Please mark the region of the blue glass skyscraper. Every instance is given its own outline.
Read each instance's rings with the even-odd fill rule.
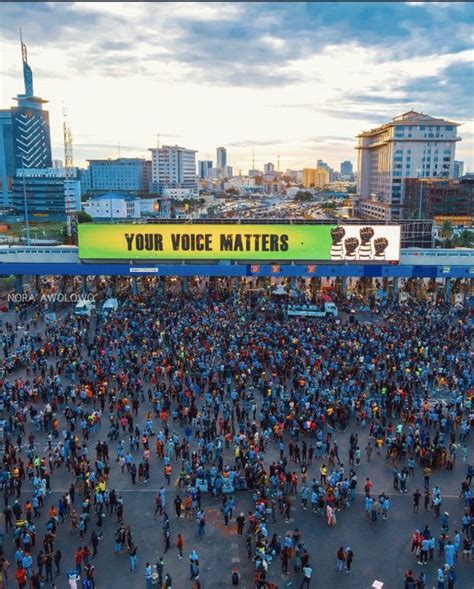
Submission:
[[[26,46],[21,39],[21,45],[25,93],[17,95],[16,99],[19,105],[11,108],[13,139],[15,159],[15,167],[20,168],[44,168],[52,166],[52,161],[49,118],[49,113],[43,110],[43,106],[47,101],[34,95],[33,84],[33,74],[28,62]]]
[[[52,166],[52,159],[49,120],[49,113],[43,110],[43,106],[47,101],[34,95],[32,68],[28,65],[27,49],[21,38],[21,46],[25,92],[15,98],[18,104],[10,109],[0,110],[0,189],[1,197],[0,206],[9,207],[13,178],[18,168],[46,168]]]

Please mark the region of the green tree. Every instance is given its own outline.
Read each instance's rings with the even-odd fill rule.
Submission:
[[[313,196],[311,192],[307,191],[303,191],[299,190],[296,194],[294,198],[294,201],[299,202],[309,202],[313,200]]]
[[[444,221],[440,229],[440,237],[445,247],[448,247],[448,243],[450,242],[452,238],[454,233],[454,229],[452,224],[450,221],[446,220],[447,221]]]
[[[322,204],[321,202],[320,208],[326,210],[335,210],[337,207],[336,203],[332,202],[323,202]]]
[[[78,224],[79,223],[93,223],[94,221],[93,217],[86,212],[84,211],[80,211],[77,215]]]
[[[470,248],[474,248],[474,232],[469,230],[464,229],[454,240],[455,246],[459,247]]]

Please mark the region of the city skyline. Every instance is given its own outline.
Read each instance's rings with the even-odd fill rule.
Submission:
[[[158,132],[162,144],[178,144],[198,151],[197,159],[214,161],[216,147],[224,146],[235,173],[251,168],[253,148],[258,169],[280,157],[280,169],[311,167],[321,158],[337,170],[344,159],[356,163],[356,135],[413,109],[460,122],[456,159],[465,161],[465,169],[473,169],[472,77],[470,23],[474,11],[468,3],[383,3],[369,4],[305,3],[217,4],[173,3],[164,5],[139,3],[11,3],[2,4],[2,108],[12,107],[12,97],[23,90],[19,30],[22,26],[38,95],[49,101],[53,158],[63,158],[62,130],[64,102],[73,128],[75,165],[84,166],[86,158],[149,157],[148,149],[156,146]],[[390,22],[390,29],[382,36],[376,33]],[[446,35],[446,27],[453,27],[453,35]]]

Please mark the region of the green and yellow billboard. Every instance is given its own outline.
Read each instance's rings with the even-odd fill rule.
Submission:
[[[79,257],[86,260],[206,260],[281,261],[341,260],[350,261],[363,260],[394,261],[399,259],[400,237],[400,226],[333,225],[251,224],[184,224],[79,224]]]

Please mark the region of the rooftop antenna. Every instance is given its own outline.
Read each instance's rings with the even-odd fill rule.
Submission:
[[[20,26],[19,30],[20,36],[21,49],[23,61],[27,62],[27,49],[23,42],[22,35],[22,30]]]
[[[161,145],[160,147],[160,133],[156,133],[157,141],[157,149],[160,149]]]
[[[22,28],[19,29],[20,35],[20,39],[22,59],[23,69],[23,74],[25,89],[25,95],[30,97],[34,96],[33,85],[33,77],[32,70],[28,63],[27,50],[27,46],[23,43],[22,34]]]
[[[73,166],[73,138],[70,124],[68,118],[66,108],[63,104],[63,129],[64,151],[64,181],[65,203],[65,207],[67,226],[67,234],[69,243],[74,243],[77,233],[77,203],[75,202],[74,185],[75,174]]]
[[[252,170],[255,170],[255,150],[253,147],[252,154]]]
[[[277,160],[277,171],[280,171],[280,156],[278,153]]]

